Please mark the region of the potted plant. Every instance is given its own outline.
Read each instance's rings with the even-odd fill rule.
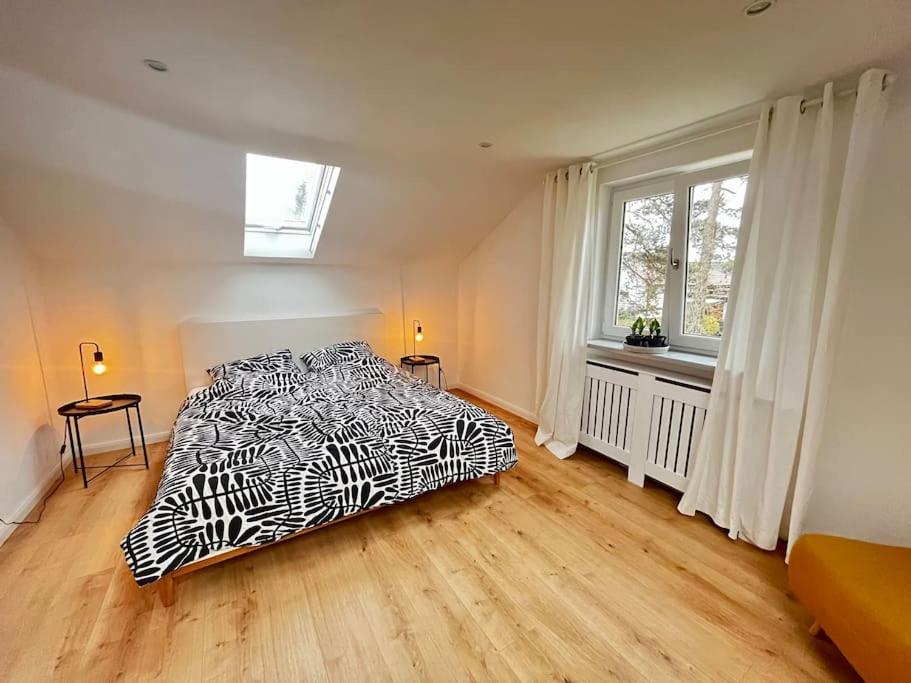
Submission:
[[[660,348],[669,346],[666,336],[661,335],[661,329],[660,322],[656,319],[654,319],[650,322],[649,327],[650,333],[649,346],[653,348]]]
[[[650,354],[659,354],[666,353],[669,348],[667,337],[661,334],[661,324],[655,317],[647,323],[641,315],[630,327],[632,334],[625,336],[624,349],[637,353]],[[648,326],[648,334],[644,333]]]
[[[643,334],[645,323],[642,317],[640,315],[633,323],[630,328],[632,333],[625,338],[626,345],[639,347],[644,345],[646,338]]]

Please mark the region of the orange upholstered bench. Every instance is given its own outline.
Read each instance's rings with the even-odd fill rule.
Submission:
[[[789,567],[789,582],[794,593],[816,619],[811,634],[821,628],[835,644],[861,676],[868,681],[911,681],[911,548],[893,547],[823,535],[807,534],[799,538],[792,551]]]

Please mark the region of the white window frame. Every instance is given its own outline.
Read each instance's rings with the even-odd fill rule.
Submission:
[[[280,232],[291,234],[312,235],[321,230],[331,200],[331,196],[338,178],[340,168],[335,166],[323,165],[317,183],[316,200],[307,220],[286,219],[277,225],[265,225],[246,223],[244,229],[248,231],[273,233]]]
[[[314,205],[307,221],[285,219],[276,225],[244,224],[244,256],[258,258],[279,258],[310,259],[314,257],[319,243],[340,174],[340,167],[301,160],[291,160],[321,165]],[[247,153],[247,167],[251,156],[262,156]]]
[[[666,179],[617,188],[611,194],[608,224],[608,255],[605,276],[606,292],[604,318],[602,332],[609,338],[622,339],[630,333],[630,328],[615,325],[620,273],[620,259],[622,246],[624,207],[626,202],[658,195],[675,193],[673,179]],[[665,309],[667,305],[667,291],[665,291]],[[671,232],[671,243],[673,239],[673,232]]]
[[[606,213],[607,253],[603,275],[603,312],[601,332],[607,339],[623,340],[630,329],[614,325],[620,272],[620,253],[622,245],[623,209],[625,202],[655,195],[673,193],[674,199],[662,320],[662,331],[668,337],[672,349],[717,356],[720,345],[720,338],[683,334],[690,193],[692,186],[749,174],[749,160],[712,167],[697,171],[683,172],[640,183],[621,185],[611,188],[609,195],[609,208]],[[674,268],[671,262],[675,258],[679,258],[679,268]]]

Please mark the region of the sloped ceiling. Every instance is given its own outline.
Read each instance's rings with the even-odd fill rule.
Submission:
[[[242,261],[243,155],[247,151],[333,163],[344,169],[316,261],[327,263],[397,263],[425,256],[464,255],[498,222],[545,169],[753,102],[891,59],[907,47],[911,28],[911,4],[903,0],[781,0],[769,14],[746,20],[739,0],[630,0],[568,1],[470,0],[198,1],[0,0],[0,213],[39,258]],[[170,72],[157,74],[142,65],[144,57],[166,61]],[[481,139],[496,143],[491,150],[478,149]]]

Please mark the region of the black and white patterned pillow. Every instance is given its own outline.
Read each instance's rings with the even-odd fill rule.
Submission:
[[[300,357],[309,372],[320,372],[327,368],[338,364],[365,358],[371,358],[375,356],[370,346],[363,340],[341,342],[317,349]]]
[[[214,382],[226,378],[230,379],[246,373],[267,373],[278,372],[301,373],[300,368],[295,364],[290,349],[277,351],[243,359],[236,360],[221,364],[209,369],[208,373]]]

